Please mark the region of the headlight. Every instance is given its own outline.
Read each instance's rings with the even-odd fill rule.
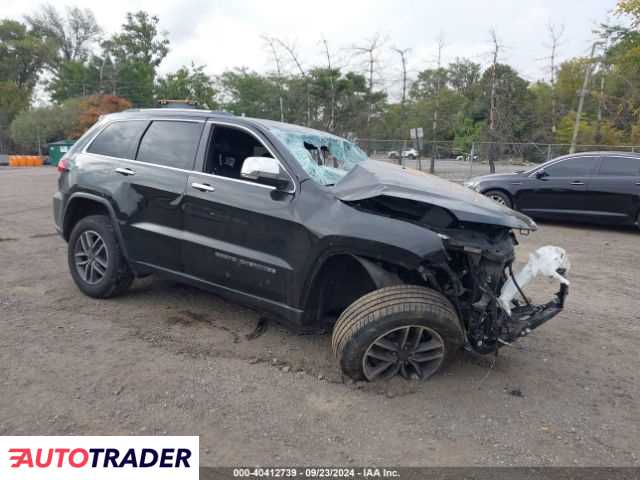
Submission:
[[[471,189],[475,191],[478,191],[479,189],[479,182],[474,180],[470,180],[465,182],[464,181],[464,186]]]

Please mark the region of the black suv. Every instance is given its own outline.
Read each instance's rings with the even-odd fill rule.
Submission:
[[[133,110],[105,116],[84,135],[60,162],[59,191],[54,195],[53,208],[58,231],[68,243],[68,263],[74,281],[85,294],[103,299],[126,291],[135,277],[160,272],[247,305],[299,332],[333,332],[333,349],[344,372],[352,378],[372,380],[396,375],[424,379],[438,370],[461,346],[486,354],[536,328],[561,310],[566,293],[564,284],[554,299],[541,306],[512,300],[507,308],[500,303],[500,291],[510,279],[516,238],[512,230],[535,231],[534,221],[468,189],[424,173],[369,159],[356,145],[331,134],[288,124],[199,110]]]

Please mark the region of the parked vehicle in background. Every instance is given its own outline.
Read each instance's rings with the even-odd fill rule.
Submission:
[[[415,159],[419,156],[419,152],[414,148],[413,148],[406,150],[402,151],[402,158]]]
[[[425,379],[440,369],[461,346],[483,353],[496,352],[500,343],[511,343],[561,312],[567,292],[565,284],[550,302],[540,305],[516,302],[511,269],[517,243],[513,230],[536,230],[536,224],[525,215],[506,208],[466,188],[426,174],[384,162],[370,161],[358,146],[333,135],[304,127],[201,110],[150,109],[128,111],[103,117],[71,149],[58,164],[60,175],[53,205],[55,225],[68,244],[67,258],[72,278],[81,291],[92,297],[105,298],[125,292],[135,277],[157,272],[211,291],[254,308],[300,332],[333,332],[332,347],[342,369],[351,378],[373,380],[395,376]]]
[[[474,178],[465,183],[466,186],[489,197],[498,203],[516,209],[534,217],[556,220],[580,220],[596,223],[640,226],[640,153],[606,152],[586,152],[567,155],[551,160],[526,171],[507,174],[494,174]]]
[[[400,158],[400,154],[398,151],[392,150],[393,151],[389,151],[387,156],[388,156],[389,159],[398,159]]]

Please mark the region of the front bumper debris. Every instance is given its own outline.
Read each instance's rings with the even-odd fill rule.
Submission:
[[[553,299],[545,304],[539,305],[519,305],[512,308],[510,317],[505,323],[505,330],[500,338],[503,342],[510,343],[526,335],[551,319],[563,310],[565,300],[569,291],[569,287],[567,283],[561,283],[559,291],[555,295]],[[560,269],[558,273],[563,276],[565,272]]]
[[[558,314],[564,307],[565,300],[568,294],[569,281],[565,278],[570,265],[566,252],[562,249],[554,246],[546,246],[540,248],[530,255],[528,263],[516,276],[512,275],[503,287],[499,299],[503,312],[507,316],[504,320],[504,328],[500,337],[501,342],[510,343],[518,338],[526,335]],[[551,301],[541,305],[532,305],[521,289],[539,274],[550,279],[559,281],[560,288]],[[519,293],[525,303],[521,304],[513,298]]]

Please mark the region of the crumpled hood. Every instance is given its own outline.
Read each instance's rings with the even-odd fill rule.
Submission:
[[[379,161],[366,161],[360,163],[341,179],[332,189],[337,198],[346,202],[358,201],[383,195],[412,200],[441,207],[447,209],[461,221],[497,225],[518,229],[536,230],[536,223],[525,215],[498,204],[487,197],[462,186],[423,172]]]

